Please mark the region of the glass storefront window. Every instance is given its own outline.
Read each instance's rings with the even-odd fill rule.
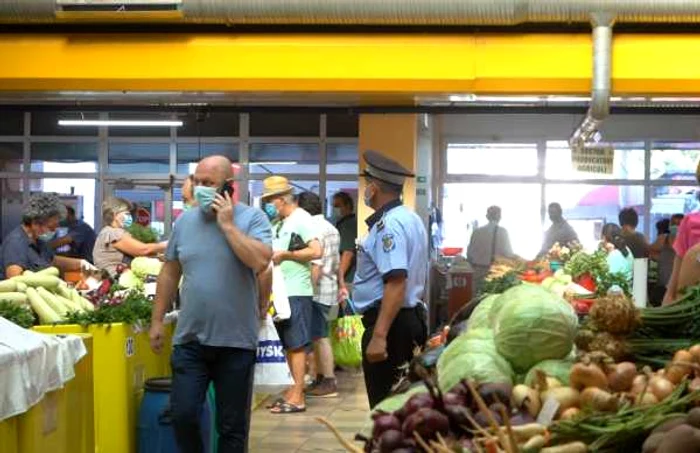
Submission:
[[[454,175],[475,175],[534,176],[538,174],[538,166],[537,145],[533,143],[500,143],[468,144],[450,143],[447,148],[447,173]]]
[[[235,137],[239,136],[239,114],[235,112],[210,112],[204,117],[197,113],[191,113],[184,116],[178,116],[184,122],[182,127],[177,128],[177,137]]]
[[[0,142],[0,169],[5,172],[20,172],[24,170],[23,161],[23,144],[18,142]]]
[[[222,155],[228,157],[234,163],[238,162],[239,158],[239,149],[237,143],[203,143],[201,144],[191,143],[177,145],[177,173],[184,175],[193,174],[197,164],[202,158],[213,155]]]
[[[319,162],[320,158],[320,150],[317,144],[309,143],[285,144],[263,143],[252,143],[250,146],[250,174],[276,174],[280,175],[291,174],[318,174],[320,170]]]
[[[126,174],[141,173],[169,173],[169,143],[109,143],[109,149],[108,170],[112,173]]]
[[[24,113],[20,111],[4,110],[0,110],[0,135],[9,136],[22,136],[24,127]]]
[[[539,251],[541,244],[542,232],[540,212],[541,188],[540,184],[518,183],[495,184],[491,183],[449,183],[444,186],[443,208],[444,226],[444,234],[443,247],[463,247],[465,255],[473,230],[487,224],[486,213],[489,206],[496,205],[501,207],[502,211],[501,225],[508,230],[511,244],[514,253],[527,259],[533,259]]]
[[[580,242],[585,248],[592,249],[596,247],[600,239],[600,233],[605,223],[618,223],[618,215],[621,209],[628,207],[635,208],[639,215],[639,230],[643,229],[644,221],[644,187],[640,185],[628,186],[605,185],[561,184],[547,184],[545,190],[545,204],[556,202],[562,206],[565,218],[577,232]],[[550,227],[550,221],[546,218],[545,229]]]
[[[31,144],[31,171],[53,173],[61,172],[80,173],[97,173],[97,143],[47,143],[40,142]]]
[[[165,235],[165,193],[163,188],[155,185],[137,185],[131,188],[125,189],[116,188],[112,196],[126,199],[132,203],[134,208],[134,222],[138,221],[138,210],[142,209],[147,212],[150,220],[150,227],[157,231],[160,236]]]
[[[545,175],[547,179],[570,180],[593,179],[644,179],[644,142],[619,143],[615,144],[613,167],[613,174],[604,174],[580,172],[575,170],[572,165],[572,156],[568,141],[547,141],[545,164]]]
[[[96,211],[101,211],[96,206],[97,180],[90,178],[45,178],[30,180],[31,193],[46,192],[55,192],[61,197],[65,204],[73,207],[76,211],[76,215],[94,228],[96,224]]]
[[[700,159],[700,143],[696,142],[682,142],[678,143],[660,142],[652,143],[650,176],[652,180],[696,180],[695,170]]]
[[[675,214],[685,214],[700,210],[700,189],[695,185],[690,185],[686,186],[653,186],[651,189],[650,228],[650,236],[655,239],[656,233],[655,223],[663,219],[668,219]]]
[[[327,143],[327,174],[359,175],[358,153],[357,144],[351,143]]]

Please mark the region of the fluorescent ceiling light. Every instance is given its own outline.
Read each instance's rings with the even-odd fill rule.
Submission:
[[[588,102],[592,99],[587,96],[560,96],[555,95],[551,96],[548,96],[546,100],[551,103],[565,103],[584,102]]]
[[[78,120],[58,120],[58,126],[98,126],[121,127],[179,127],[183,125],[183,121],[177,120],[87,120],[82,119]]]
[[[466,94],[464,95],[450,95],[449,97],[449,101],[452,102],[473,102],[477,99],[476,95],[472,94]]]
[[[251,162],[250,165],[261,165],[265,166],[266,165],[296,165],[299,163],[295,161],[270,161],[268,162]]]

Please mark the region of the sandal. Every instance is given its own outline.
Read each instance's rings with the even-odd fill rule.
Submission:
[[[270,409],[270,413],[275,414],[285,414],[302,413],[306,411],[306,406],[300,406],[284,401],[276,406]]]
[[[270,404],[265,406],[266,409],[272,409],[277,407],[281,404],[285,402],[285,399],[282,397],[280,397],[276,399]]]

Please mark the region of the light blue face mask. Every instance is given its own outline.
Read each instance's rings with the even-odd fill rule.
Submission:
[[[39,235],[38,239],[45,242],[49,242],[49,241],[53,240],[56,235],[56,232],[54,231],[49,231],[40,235]]]
[[[263,209],[266,214],[270,220],[277,218],[279,214],[277,209],[275,205],[271,203],[265,203]]]
[[[208,212],[211,210],[211,206],[216,197],[217,189],[213,187],[201,186],[194,186],[194,196],[199,206],[203,211]]]
[[[124,217],[122,222],[123,226],[123,228],[129,228],[133,223],[133,218],[131,214],[127,213]]]
[[[669,227],[670,233],[672,235],[676,236],[678,231],[678,227],[677,225],[673,225]]]
[[[332,216],[333,220],[338,221],[342,219],[342,212],[340,208],[338,208],[334,207],[333,210]]]

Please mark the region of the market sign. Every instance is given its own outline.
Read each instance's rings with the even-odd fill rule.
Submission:
[[[612,147],[600,148],[591,149],[571,149],[572,165],[574,169],[579,172],[603,174],[613,174],[614,150]]]

